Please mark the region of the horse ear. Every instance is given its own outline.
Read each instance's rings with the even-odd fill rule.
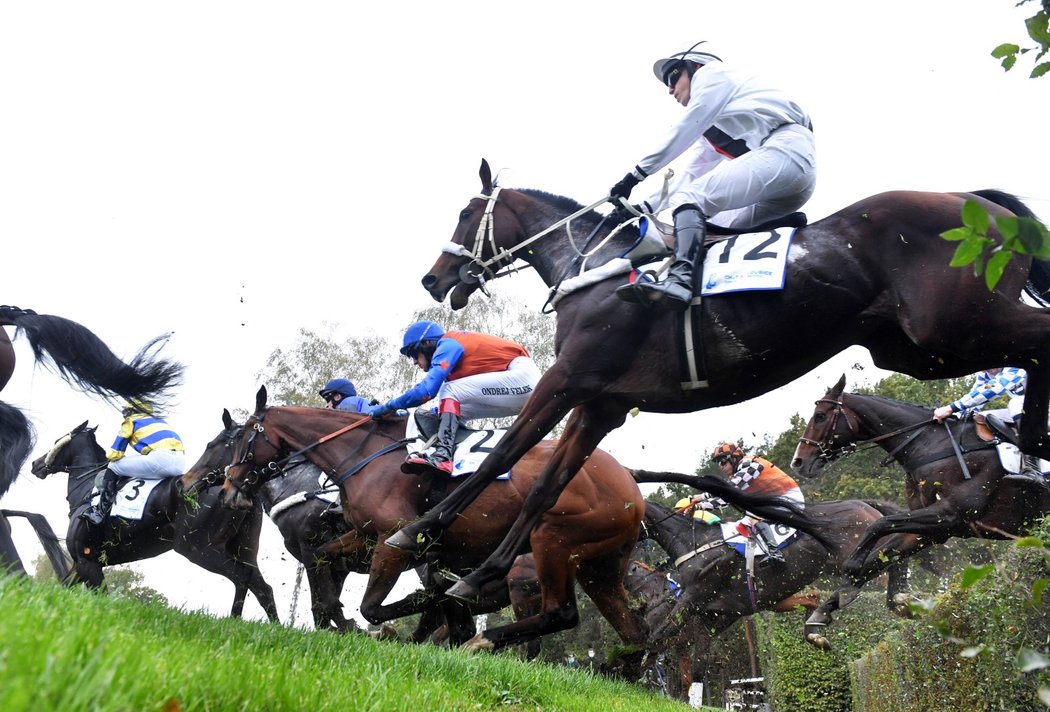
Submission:
[[[835,386],[831,389],[830,394],[836,397],[840,395],[843,391],[846,383],[845,376],[843,373]]]
[[[222,419],[225,429],[228,430],[232,429],[233,423],[232,417],[228,409],[223,409]]]
[[[74,432],[81,432],[87,430],[88,420],[85,420],[84,422],[77,426],[74,430]]]
[[[491,194],[493,188],[492,183],[491,170],[487,160],[483,158],[481,164],[479,173],[482,183],[482,193],[486,195]]]
[[[261,386],[257,393],[256,400],[256,413],[260,412],[265,409],[266,405],[267,397],[267,392],[265,386]]]

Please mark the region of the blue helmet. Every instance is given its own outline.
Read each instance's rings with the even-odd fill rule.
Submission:
[[[343,378],[336,378],[327,382],[323,388],[319,391],[319,395],[326,398],[333,393],[339,393],[346,397],[353,397],[358,394],[354,385],[350,380]]]
[[[443,328],[435,322],[426,320],[416,322],[409,326],[404,333],[403,346],[400,350],[401,355],[410,356],[421,350],[422,343],[428,341],[437,341],[445,335]]]

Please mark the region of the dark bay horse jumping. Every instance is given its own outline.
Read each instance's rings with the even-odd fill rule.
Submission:
[[[183,497],[179,477],[165,478],[151,491],[140,521],[111,515],[100,528],[91,527],[78,516],[90,503],[94,477],[106,464],[105,450],[95,441],[95,428],[88,428],[86,421],[59,439],[50,451],[33,462],[32,473],[41,479],[59,472],[68,472],[67,500],[70,507],[70,522],[65,543],[75,562],[70,584],[78,580],[93,588],[102,587],[104,580],[103,567],[153,557],[172,549],[204,569],[228,578],[236,586],[231,615],[240,618],[248,590],[254,594],[270,619],[277,622],[278,616],[272,590],[258,570],[257,559],[262,512],[258,505],[246,511],[232,511],[219,504],[221,489],[205,489],[194,497]],[[217,449],[212,446],[193,467],[208,469],[225,467],[226,460],[215,461]]]
[[[94,333],[77,323],[61,317],[38,314],[30,310],[5,305],[0,307],[0,392],[8,384],[16,366],[16,354],[11,340],[4,326],[13,326],[26,336],[37,361],[50,367],[73,387],[111,400],[139,398],[156,402],[164,399],[181,380],[182,366],[174,362],[155,358],[154,348],[164,337],[152,340],[128,363],[121,361]],[[32,451],[34,440],[32,424],[19,409],[0,400],[0,498],[9,489]],[[9,568],[21,574],[25,571],[15,549],[4,514],[0,514],[0,569]],[[29,513],[8,512],[8,516],[26,516],[48,554],[52,559],[54,534],[43,518]]]
[[[232,506],[248,506],[262,482],[279,475],[283,465],[305,455],[341,486],[344,515],[353,529],[376,543],[370,566],[369,581],[360,606],[361,614],[373,624],[423,611],[430,603],[430,594],[422,591],[394,604],[383,603],[401,572],[418,565],[415,554],[380,545],[389,535],[424,512],[445,485],[453,494],[462,481],[402,475],[399,468],[405,454],[407,418],[400,417],[374,421],[358,414],[314,408],[267,406],[265,387],[257,395],[255,412],[247,421],[224,484],[225,501]],[[623,581],[645,506],[637,486],[629,471],[604,452],[596,449],[557,503],[514,554],[533,553],[542,592],[542,612],[524,620],[485,631],[471,642],[472,647],[498,648],[575,626],[578,619],[573,582],[577,581],[628,646],[643,647],[649,633],[643,619],[628,607]],[[552,441],[539,443],[515,464],[511,478],[494,485],[461,514],[430,553],[446,569],[459,576],[475,567],[502,540],[556,446]],[[749,499],[748,509],[775,509],[766,498],[750,498],[721,481],[711,485],[724,500]]]
[[[800,476],[816,477],[825,465],[865,444],[882,446],[906,472],[905,489],[910,511],[887,515],[870,526],[843,569],[845,574],[839,589],[807,620],[807,640],[822,643],[821,628],[831,622],[831,613],[853,601],[859,588],[895,562],[951,537],[1003,539],[1024,534],[1050,510],[1050,492],[1037,484],[1003,479],[1005,472],[994,444],[978,437],[973,421],[936,423],[932,418],[932,409],[875,395],[846,393],[844,375],[819,401],[805,429],[791,465]]]
[[[614,290],[628,280],[625,272],[599,278],[557,300],[556,358],[509,431],[470,480],[417,521],[388,539],[387,544],[409,550],[424,549],[471,502],[574,408],[557,447],[504,542],[481,567],[448,593],[469,598],[479,586],[504,574],[532,528],[606,434],[621,425],[630,409],[668,413],[690,412],[744,401],[790,382],[852,344],[867,346],[877,366],[927,379],[958,376],[1005,363],[1029,369],[1023,441],[1028,452],[1050,458],[1050,445],[1045,430],[1050,384],[1050,310],[1024,305],[1019,298],[1030,276],[1038,279],[1040,292],[1050,286],[1045,270],[1033,271],[1031,259],[1016,255],[993,293],[969,270],[948,267],[955,246],[938,235],[960,225],[963,202],[973,198],[994,217],[1031,213],[1017,198],[994,190],[976,194],[897,191],[866,198],[796,232],[789,248],[784,289],[705,296],[684,330],[682,314],[655,312],[615,297]],[[584,252],[588,267],[613,267],[638,240],[637,229],[614,230],[607,218],[568,199],[533,190],[495,188],[487,162],[481,163],[481,192],[462,209],[451,241],[421,282],[437,302],[449,296],[453,310],[464,307],[472,293],[517,259],[525,260],[552,289],[578,274]],[[707,386],[694,388],[686,357],[685,334],[700,334],[698,366]]]
[[[903,511],[895,505],[854,500],[812,502],[806,506],[806,514],[821,527],[824,538],[832,544],[830,550],[808,534],[800,533],[797,540],[782,550],[784,562],[768,561],[755,566],[753,577],[749,578],[744,557],[724,543],[720,526],[701,523],[659,504],[647,501],[644,533],[658,542],[676,564],[677,576],[682,592],[674,607],[652,631],[653,640],[667,641],[671,649],[693,646],[696,661],[690,673],[701,678],[706,670],[706,654],[712,640],[740,619],[760,611],[790,611],[798,604],[811,609],[817,607],[810,597],[797,597],[798,592],[822,575],[841,572],[856,544],[870,525],[885,514]],[[907,585],[907,567],[898,563],[890,567],[885,603],[892,610],[901,614]],[[681,474],[682,482],[691,476]]]

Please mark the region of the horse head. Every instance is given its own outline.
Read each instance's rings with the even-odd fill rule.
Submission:
[[[519,242],[524,234],[515,212],[507,204],[506,199],[500,201],[500,189],[494,186],[490,166],[483,158],[479,174],[483,185],[480,194],[471,199],[461,211],[451,241],[442,248],[443,252],[422,280],[422,285],[436,301],[441,302],[452,292],[450,306],[455,310],[465,307],[471,295],[478,289],[484,290],[485,282],[495,277],[498,270],[516,259],[514,253],[506,251]]]
[[[222,413],[223,430],[205,447],[204,452],[199,459],[180,479],[179,487],[184,494],[193,495],[222,481],[227,466],[234,462],[233,455],[235,446],[242,433],[244,425],[235,422],[227,408]]]
[[[97,428],[87,428],[88,421],[84,421],[74,429],[57,439],[51,449],[44,455],[34,460],[31,469],[32,474],[41,479],[60,472],[68,472],[69,468],[74,466],[77,454],[84,451],[84,443],[89,449],[93,448],[94,462],[105,462],[104,454],[93,437]]]
[[[257,393],[255,412],[250,416],[242,427],[240,436],[236,438],[222,491],[221,501],[225,506],[236,509],[249,509],[253,507],[254,496],[262,483],[280,473],[279,460],[285,447],[273,432],[269,431],[264,423],[268,410],[266,389],[263,385]]]
[[[861,437],[859,424],[856,414],[843,404],[843,392],[845,385],[844,373],[835,385],[827,391],[824,397],[816,402],[816,407],[800,439],[791,463],[792,470],[801,476],[809,478],[816,477],[825,465],[852,451],[852,445]]]

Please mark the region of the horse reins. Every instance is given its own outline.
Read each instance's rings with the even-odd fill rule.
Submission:
[[[866,440],[860,440],[837,447],[828,447],[822,442],[803,437],[799,441],[815,447],[819,450],[818,458],[825,463],[831,462],[845,455],[875,446],[882,441],[913,431],[912,435],[888,452],[887,456],[880,462],[880,466],[886,466],[893,462],[896,456],[922,434],[922,427],[938,423],[935,419],[931,418]],[[954,455],[960,464],[964,479],[971,479],[971,474],[964,458],[964,454],[975,450],[963,451],[948,422],[944,420],[943,425],[952,448],[950,452],[936,455],[912,467],[918,467]],[[838,416],[842,414],[851,433],[858,435],[860,431],[859,422],[851,424],[849,418],[849,410],[841,400],[819,399],[816,404],[829,403],[835,406],[829,431],[833,439]],[[977,449],[986,449],[991,445]],[[855,422],[857,417],[853,414]]]

